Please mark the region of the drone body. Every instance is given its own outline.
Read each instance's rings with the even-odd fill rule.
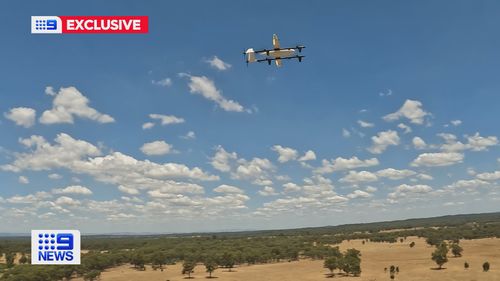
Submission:
[[[298,45],[294,47],[282,48],[281,49],[278,37],[275,33],[273,36],[273,49],[267,49],[255,50],[252,48],[247,49],[244,53],[246,56],[246,63],[261,62],[266,62],[270,65],[273,60],[278,68],[282,66],[282,60],[287,59],[292,59],[296,58],[300,63],[305,56],[300,55],[301,51],[306,47],[302,45]]]

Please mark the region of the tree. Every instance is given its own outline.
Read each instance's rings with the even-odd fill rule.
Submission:
[[[482,268],[483,266],[483,271],[486,272],[488,272],[490,268],[490,266],[489,262],[485,262],[484,264],[483,262]]]
[[[348,275],[352,273],[355,276],[359,276],[361,272],[361,268],[360,265],[361,261],[360,257],[361,255],[359,250],[353,249],[348,249],[345,253],[343,258],[341,264],[340,268]]]
[[[440,245],[443,241],[441,239],[434,237],[431,236],[426,239],[426,243],[430,245],[431,246],[435,246]]]
[[[92,270],[86,273],[85,273],[83,277],[85,281],[91,281],[98,280],[100,278],[101,272],[97,270]]]
[[[166,262],[166,258],[164,254],[161,252],[157,252],[152,256],[151,261],[153,270],[155,270],[159,269],[162,271]]]
[[[464,263],[464,268],[467,269],[469,268],[469,263],[467,262]]]
[[[134,266],[136,268],[140,270],[145,270],[145,259],[143,254],[141,253],[134,253],[132,257],[131,262]]]
[[[207,273],[209,273],[209,278],[212,278],[212,273],[217,269],[218,265],[215,260],[211,259],[207,259],[204,263],[206,270]]]
[[[6,264],[7,268],[12,268],[14,266],[15,254],[16,253],[8,252],[10,253],[6,253],[5,256]]]
[[[182,274],[187,274],[189,279],[190,278],[192,277],[190,276],[194,271],[194,267],[195,269],[196,263],[194,261],[190,260],[185,260],[183,264]]]
[[[412,241],[409,245],[411,249],[412,248],[415,246],[415,242]]]
[[[394,265],[391,265],[390,268],[390,273],[395,273],[396,269]]]
[[[460,257],[462,256],[463,248],[457,243],[453,243],[451,247],[452,255],[453,253],[454,257]]]
[[[225,252],[220,258],[220,259],[219,263],[224,267],[229,269],[230,272],[232,268],[233,268],[235,263],[235,259],[233,255],[231,253]]]
[[[449,250],[447,244],[444,242],[442,242],[436,249],[432,254],[432,260],[436,262],[436,263],[439,267],[439,269],[442,269],[442,265],[446,263],[448,261],[447,256]]]
[[[27,258],[25,253],[22,253],[22,255],[20,259],[19,258],[19,263],[22,264],[26,264],[28,262],[28,258]]]
[[[333,270],[340,268],[340,261],[339,257],[333,256],[326,259],[325,258],[324,264],[324,268],[325,268],[329,269],[332,277],[334,276]]]

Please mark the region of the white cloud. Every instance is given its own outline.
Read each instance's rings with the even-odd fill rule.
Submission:
[[[374,127],[374,124],[372,123],[367,122],[360,120],[357,121],[360,126],[364,128],[369,128]]]
[[[353,169],[365,167],[378,166],[379,162],[377,158],[373,158],[364,160],[362,160],[355,156],[348,159],[346,158],[339,157],[330,161],[326,160],[327,159],[322,160],[322,166],[314,170],[315,173],[323,174],[327,173],[331,173],[337,171]]]
[[[42,200],[44,200],[49,198],[53,196],[46,192],[37,192],[34,194],[29,194],[25,196],[16,195],[6,199],[6,202],[14,204],[34,204]]]
[[[290,182],[289,183],[283,184],[284,190],[285,193],[292,192],[297,192],[301,190],[302,189],[301,186],[298,185],[294,183]]]
[[[52,173],[48,175],[48,178],[53,180],[57,180],[62,179],[62,176],[56,173]]]
[[[110,123],[116,121],[110,116],[99,112],[93,108],[89,107],[89,99],[86,97],[74,87],[70,87],[66,88],[60,88],[59,92],[55,96],[53,102],[53,109],[44,111],[39,121],[44,124],[69,123],[74,123],[74,117],[84,118],[96,121],[100,123]]]
[[[419,155],[410,165],[416,167],[423,166],[447,166],[463,162],[464,156],[462,153],[450,152],[440,152],[438,153],[424,153]]]
[[[18,178],[18,182],[22,184],[29,184],[30,182],[28,178],[24,176],[19,176]]]
[[[500,180],[500,171],[493,171],[495,172],[485,173],[481,173],[476,175],[477,178],[481,180],[489,181],[493,181]]]
[[[164,141],[154,141],[149,143],[145,143],[140,149],[143,153],[149,156],[153,156],[164,155],[170,153],[172,150],[172,145],[169,144]]]
[[[378,179],[377,175],[373,173],[366,171],[359,171],[361,172],[353,171],[349,171],[349,173],[338,181],[342,182],[353,183],[370,182],[377,181]]]
[[[64,205],[75,206],[80,205],[80,203],[79,201],[69,197],[65,196],[60,196],[62,197],[57,198],[55,202],[53,202],[57,205]]]
[[[225,150],[221,145],[216,148],[216,152],[214,156],[212,157],[211,162],[212,167],[216,169],[217,170],[224,172],[229,172],[231,169],[231,164],[230,162],[237,159],[237,154],[234,152],[230,153]]]
[[[143,130],[149,129],[153,128],[155,124],[152,122],[147,122],[143,124],[142,127]]]
[[[478,187],[489,185],[490,184],[486,181],[478,179],[472,179],[470,180],[459,180],[451,184],[446,187],[448,189],[474,189]]]
[[[458,126],[462,124],[462,121],[460,120],[452,120],[450,123],[454,126]]]
[[[418,137],[414,137],[412,141],[413,145],[415,149],[425,149],[427,146],[424,140],[421,138],[417,136]]]
[[[162,79],[158,81],[152,80],[152,84],[165,87],[168,87],[172,85],[172,82],[171,78],[166,78]]]
[[[310,150],[308,150],[302,157],[297,160],[302,162],[316,160],[316,155],[314,151]]]
[[[266,158],[261,158],[255,157],[250,161],[243,159],[239,159],[237,168],[235,170],[232,174],[232,178],[242,180],[252,180],[254,184],[264,186],[274,184],[271,180],[271,174],[275,169],[274,165]]]
[[[62,133],[57,135],[55,142],[56,144],[52,145],[46,141],[42,136],[31,136],[30,138],[20,139],[20,143],[29,148],[34,148],[35,150],[28,153],[20,153],[16,154],[16,158],[12,164],[0,166],[2,170],[18,172],[26,169],[38,171],[43,170],[49,170],[53,168],[66,167],[76,161],[89,156],[96,156],[101,155],[101,151],[95,146],[87,142],[73,139],[70,135]]]
[[[223,61],[216,56],[213,56],[213,58],[205,61],[208,63],[214,68],[221,71],[227,70],[232,67],[231,66],[231,65]]]
[[[237,187],[229,185],[223,184],[224,185],[220,185],[213,190],[214,192],[221,193],[231,193],[244,194],[244,191],[241,189]]]
[[[380,170],[376,172],[376,176],[388,178],[392,180],[398,180],[415,175],[417,173],[415,172],[407,169],[399,170],[391,168],[387,168],[387,169]]]
[[[106,183],[125,186],[137,189],[157,189],[169,193],[195,193],[199,194],[204,192],[203,187],[194,183],[179,181],[179,179],[202,181],[208,181],[219,180],[218,176],[210,175],[198,167],[190,168],[183,164],[171,163],[160,164],[147,160],[141,161],[119,152],[114,152],[101,158],[99,149],[91,144],[81,140],[76,140],[65,134],[61,134],[56,137],[55,144],[48,143],[43,137],[33,136],[27,139],[21,139],[20,142],[29,148],[36,147],[27,153],[16,153],[14,161],[10,164],[0,166],[2,170],[18,172],[25,170],[69,169],[72,173],[91,175],[95,180]]]
[[[416,177],[422,180],[432,180],[434,179],[431,175],[420,173],[422,174],[418,174]]]
[[[182,136],[181,137],[182,139],[191,140],[196,139],[196,135],[194,131],[189,131],[189,132]]]
[[[213,81],[208,78],[204,76],[194,76],[186,74],[182,74],[182,76],[189,77],[190,81],[188,84],[191,93],[200,95],[209,100],[213,101],[221,108],[226,111],[239,112],[244,112],[245,108],[236,101],[226,99],[222,94],[220,90],[217,89]],[[248,109],[247,112],[251,112]]]
[[[293,160],[294,160],[298,157],[298,153],[297,150],[288,147],[284,147],[279,145],[274,145],[271,149],[279,154],[278,161],[278,162],[283,163]]]
[[[408,119],[411,123],[420,125],[424,123],[424,118],[430,114],[422,109],[422,104],[420,101],[412,100],[406,100],[402,107],[397,111],[393,113],[387,115],[382,118],[386,121],[394,121],[404,117]]]
[[[91,195],[94,193],[88,188],[83,186],[77,185],[71,185],[73,186],[68,186],[64,188],[54,189],[51,191],[55,194],[72,194],[87,195]]]
[[[397,132],[392,130],[387,130],[389,131],[383,131],[378,133],[377,136],[373,136],[371,139],[372,139],[372,146],[367,150],[372,153],[377,154],[381,154],[387,147],[392,145],[393,146],[399,145],[400,141],[400,139]]]
[[[123,185],[119,185],[118,188],[118,190],[124,193],[132,195],[136,195],[140,193],[138,189],[130,187],[128,187]]]
[[[385,93],[383,92],[379,92],[379,96],[382,97],[391,96],[393,93],[391,89],[387,89],[389,90]]]
[[[404,132],[404,134],[407,134],[412,132],[412,131],[411,127],[407,126],[406,124],[400,123],[399,125],[398,123],[398,128],[402,129]]]
[[[372,186],[368,186],[366,189],[367,192],[372,193],[377,191],[378,189]]]
[[[36,112],[34,109],[25,107],[16,107],[18,108],[13,108],[8,112],[4,113],[4,116],[8,119],[14,122],[16,125],[25,127],[26,128],[32,127],[35,123],[36,116]]]
[[[346,196],[351,199],[362,198],[368,198],[372,196],[374,196],[373,195],[367,192],[360,190],[356,190]]]
[[[349,138],[351,135],[350,131],[344,128],[343,130],[342,128],[342,136],[345,138]]]
[[[258,193],[262,196],[271,196],[278,195],[278,194],[273,187],[267,186],[266,185],[263,189],[258,191]]]
[[[45,89],[45,94],[46,94],[50,96],[55,96],[57,94],[54,90],[53,87],[49,86],[48,85]]]
[[[426,185],[411,185],[403,184],[396,187],[394,192],[388,194],[388,197],[393,200],[397,200],[397,199],[405,197],[411,194],[423,194],[431,192],[433,190],[430,186]]]
[[[156,120],[160,120],[162,126],[163,125],[180,124],[185,122],[185,120],[183,118],[177,117],[173,115],[152,114],[151,114],[148,116],[152,119]]]
[[[468,145],[471,150],[476,151],[484,151],[488,149],[488,147],[498,145],[498,140],[496,136],[483,137],[478,134],[480,133],[477,133],[472,136],[467,136]]]
[[[473,151],[486,151],[489,147],[498,145],[498,140],[496,136],[482,137],[477,133],[472,136],[465,136],[467,141],[465,144],[457,140],[456,136],[452,134],[442,133],[438,134],[438,136],[444,139],[446,143],[441,146],[442,150],[451,152],[458,151],[468,150],[469,149]]]

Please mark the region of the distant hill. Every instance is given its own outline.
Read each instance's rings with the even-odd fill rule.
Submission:
[[[382,230],[399,229],[422,227],[432,227],[455,226],[471,223],[500,223],[500,211],[493,213],[467,214],[449,215],[436,217],[422,218],[416,218],[401,220],[366,223],[348,224],[334,226],[312,227],[289,229],[263,230],[241,231],[211,232],[179,233],[137,233],[127,232],[103,234],[84,234],[85,236],[100,237],[129,237],[133,236],[148,237],[158,237],[156,236],[169,237],[202,236],[212,235],[223,236],[244,236],[279,235],[323,234],[324,233],[332,234],[341,233],[366,232],[377,232]],[[30,236],[24,233],[0,233],[0,237],[9,238]]]

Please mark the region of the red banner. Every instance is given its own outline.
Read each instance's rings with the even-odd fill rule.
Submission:
[[[148,33],[148,16],[59,16],[62,22],[62,33],[135,33]]]

